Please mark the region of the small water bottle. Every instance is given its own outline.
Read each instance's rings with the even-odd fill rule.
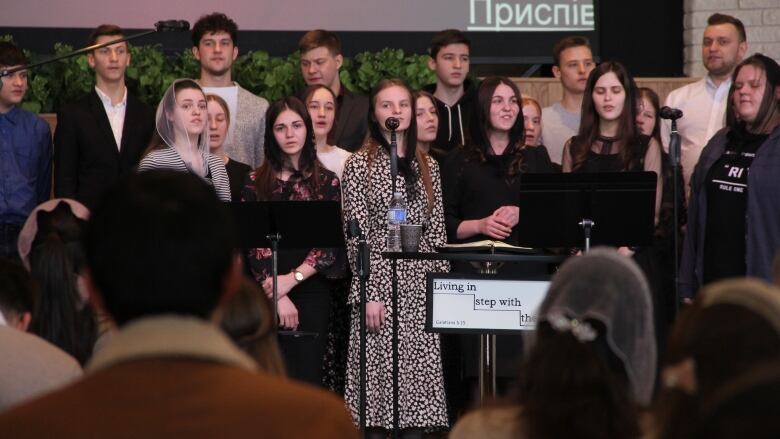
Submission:
[[[387,251],[392,252],[402,252],[400,225],[406,222],[407,210],[406,205],[402,197],[401,192],[395,192],[391,200],[388,211],[388,228]]]

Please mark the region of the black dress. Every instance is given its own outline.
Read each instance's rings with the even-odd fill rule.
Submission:
[[[461,148],[450,153],[444,164],[442,174],[445,221],[447,230],[448,242],[473,242],[492,238],[482,235],[477,235],[461,240],[457,239],[457,229],[462,221],[479,219],[489,216],[498,208],[505,205],[518,205],[522,174],[510,180],[504,176],[513,156],[507,153],[500,156],[488,155],[483,163],[466,150]],[[521,173],[545,173],[554,172],[554,167],[544,146],[526,147],[521,150],[522,158]],[[517,244],[517,233],[513,232],[505,241],[510,244]]]
[[[322,366],[326,348],[333,283],[326,277],[326,273],[332,270],[338,258],[338,249],[315,248],[311,249],[281,249],[278,254],[278,275],[287,274],[305,262],[318,272],[294,287],[288,295],[298,310],[299,320],[298,331],[318,333],[317,337],[295,337],[285,336],[280,338],[280,346],[288,373],[290,377],[318,386],[322,386]],[[339,181],[335,174],[321,167],[319,191],[310,190],[310,177],[302,177],[298,174],[285,181],[277,179],[271,194],[271,201],[305,201],[322,200],[341,201],[341,193]],[[249,250],[246,260],[254,279],[260,284],[272,274],[271,248],[255,248]],[[242,201],[259,201],[255,190],[255,173],[251,172],[242,193]]]
[[[546,148],[540,146],[522,148],[521,173],[510,180],[505,176],[513,158],[509,147],[502,156],[487,155],[483,161],[464,148],[453,150],[445,160],[442,176],[445,221],[449,243],[471,242],[493,238],[482,235],[477,235],[464,239],[457,239],[457,229],[462,221],[479,219],[489,216],[498,208],[505,205],[518,205],[522,173],[547,173],[555,171]],[[474,402],[473,390],[478,372],[479,337],[475,335],[459,335],[443,334],[441,338],[443,363],[450,415],[453,421]],[[497,374],[499,378],[499,391],[505,390],[503,384],[516,377],[522,351],[522,337],[515,335],[499,335],[497,339]],[[547,266],[531,267],[515,264],[506,264],[498,270],[500,274],[544,274],[547,270]],[[454,263],[453,272],[475,273],[475,268],[467,263]],[[516,245],[518,241],[518,233],[514,231],[505,242]]]
[[[674,228],[673,174],[668,155],[662,151],[662,175],[659,177],[663,179],[659,221],[655,228],[652,244],[636,249],[633,258],[645,274],[653,295],[655,329],[659,352],[665,352],[665,341],[675,313],[673,264],[674,258],[673,240]],[[613,139],[601,138],[602,146],[600,153],[589,149],[586,160],[572,171],[576,173],[583,172],[595,173],[602,172],[644,172],[644,158],[651,140],[649,136],[640,135],[637,139],[638,159],[626,167],[619,153],[610,151]],[[682,200],[678,200],[678,217],[685,217]],[[682,171],[678,169],[678,184],[682,184]],[[680,187],[680,194],[684,193]]]

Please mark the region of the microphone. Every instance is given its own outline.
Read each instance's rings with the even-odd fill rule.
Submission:
[[[660,109],[659,114],[660,118],[665,119],[675,120],[683,117],[683,112],[677,108],[673,108],[665,106]]]
[[[400,120],[394,117],[390,117],[385,120],[385,127],[390,131],[395,131],[400,125]]]
[[[188,21],[184,20],[162,20],[155,23],[155,27],[157,32],[184,32],[190,30],[190,25]]]
[[[353,238],[360,238],[361,236],[361,231],[358,220],[356,219],[350,219],[348,222],[348,237]]]

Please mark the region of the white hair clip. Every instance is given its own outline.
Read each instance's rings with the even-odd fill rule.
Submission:
[[[597,336],[597,332],[591,325],[586,322],[575,319],[569,319],[563,315],[556,313],[548,316],[547,320],[554,329],[559,332],[571,332],[579,342],[589,342],[595,340]]]

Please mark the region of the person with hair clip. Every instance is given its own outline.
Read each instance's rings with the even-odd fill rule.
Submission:
[[[397,260],[397,278],[398,310],[391,308],[392,290],[391,261],[380,254],[387,248],[388,226],[388,209],[393,196],[391,170],[390,143],[391,134],[384,126],[390,116],[400,121],[397,131],[398,173],[395,186],[407,205],[407,223],[424,226],[419,246],[419,252],[433,252],[446,242],[439,171],[437,162],[418,149],[415,102],[407,85],[399,79],[383,79],[373,89],[370,96],[370,111],[368,117],[369,135],[363,147],[348,160],[344,172],[344,223],[356,220],[371,246],[370,277],[367,287],[366,324],[368,333],[366,349],[367,384],[366,421],[368,438],[385,438],[393,423],[392,360],[393,320],[398,317],[399,379],[399,427],[403,438],[421,438],[424,430],[439,430],[447,427],[448,423],[438,335],[425,332],[425,273],[449,271],[449,264],[443,261]],[[356,424],[360,423],[359,415],[360,363],[360,281],[355,275],[349,297],[352,313],[346,389],[345,397]],[[358,243],[356,238],[348,238],[347,246],[351,269],[355,272]]]
[[[524,124],[520,108],[521,94],[516,85],[506,77],[495,76],[484,79],[478,88],[476,104],[469,127],[468,145],[452,152],[445,162],[443,169],[444,208],[448,239],[452,243],[464,243],[485,240],[498,240],[517,246],[517,235],[514,229],[519,219],[519,192],[522,173],[553,172],[553,166],[545,146],[527,146],[524,142]],[[472,397],[469,393],[475,386],[478,369],[478,337],[474,335],[447,335],[442,338],[448,395],[452,420],[469,406]],[[515,374],[515,365],[522,352],[522,340],[517,336],[500,335],[497,341],[499,390],[503,391]],[[538,267],[529,268],[514,264],[505,264],[500,273],[526,273]],[[475,272],[469,263],[455,263],[454,271]]]
[[[691,179],[691,195],[689,199],[687,228],[680,271],[680,292],[684,299],[691,299],[703,285],[723,278],[751,276],[771,281],[771,261],[780,248],[780,173],[780,98],[780,66],[772,59],[757,53],[741,62],[734,71],[733,83],[727,105],[727,126],[712,138],[702,152]]]
[[[230,158],[226,153],[224,147],[224,143],[228,135],[230,123],[230,113],[228,105],[223,98],[215,94],[206,94],[208,114],[208,132],[209,148],[210,154],[214,155],[222,159],[229,179],[231,196],[231,201],[240,201],[242,189],[247,176],[252,169],[249,165]]]
[[[334,173],[324,168],[316,157],[311,119],[303,102],[294,97],[285,97],[271,104],[266,115],[265,159],[260,167],[251,173],[241,199],[246,202],[265,201],[341,201],[340,182]],[[283,249],[278,252],[278,313],[280,326],[287,329],[317,333],[317,337],[283,337],[279,342],[290,377],[316,385],[321,385],[333,283],[325,276],[333,272],[337,254],[335,249],[313,248],[309,249]],[[253,277],[269,298],[273,296],[272,256],[270,247],[250,249],[246,259]]]
[[[83,246],[83,235],[90,211],[79,202],[69,199],[52,199],[36,207],[27,219],[20,234],[18,246],[20,258],[38,286],[39,294],[28,331],[50,342],[71,355],[83,366],[92,356],[99,333],[96,314],[89,302],[88,294],[83,283],[83,272],[86,267]]]
[[[223,160],[209,152],[209,139],[207,133],[208,108],[205,94],[197,83],[190,79],[177,79],[169,86],[157,108],[156,119],[156,131],[138,167],[139,172],[155,169],[168,169],[195,174],[214,187],[218,197],[223,201],[231,201],[229,178]]]
[[[338,108],[338,98],[328,86],[320,84],[312,84],[304,92],[304,102],[307,107],[313,123],[314,137],[318,160],[329,170],[335,173],[338,178],[342,178],[344,166],[351,153],[338,146],[329,144],[328,139],[333,128]]]
[[[275,376],[286,376],[284,364],[278,344],[276,326],[272,321],[273,311],[270,301],[250,278],[242,277],[237,289],[227,302],[221,305],[216,314],[220,327],[230,338],[234,343],[252,358],[263,371]]]
[[[546,296],[539,308],[534,343],[521,368],[516,394],[508,403],[478,410],[466,416],[456,425],[450,438],[514,438],[553,439],[571,437],[586,439],[638,439],[640,435],[639,411],[651,402],[655,380],[656,349],[654,336],[652,304],[648,285],[639,267],[630,259],[620,256],[613,248],[595,248],[583,256],[567,260],[553,278]]]
[[[439,117],[435,97],[427,91],[421,90],[413,92],[413,98],[415,99],[418,148],[432,157],[441,164],[447,153],[444,149],[438,147],[436,140],[438,131]]]

